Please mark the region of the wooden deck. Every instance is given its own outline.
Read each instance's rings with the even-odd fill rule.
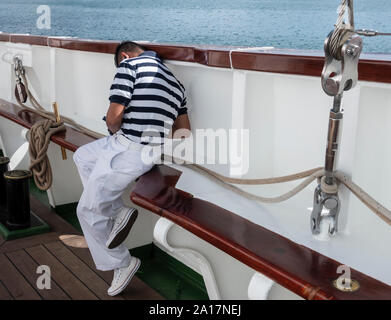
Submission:
[[[65,221],[54,212],[35,199],[31,198],[31,209],[51,226],[51,232],[44,234],[9,241],[5,241],[0,236],[0,300],[10,299],[27,300],[39,300],[43,299],[54,300],[108,300],[112,299],[121,300],[158,300],[164,298],[135,276],[125,291],[117,297],[109,297],[106,292],[112,280],[112,271],[104,272],[96,270],[83,236],[72,226]],[[50,267],[51,273],[51,289],[38,289],[36,284],[39,275],[36,268],[40,265],[46,265]]]

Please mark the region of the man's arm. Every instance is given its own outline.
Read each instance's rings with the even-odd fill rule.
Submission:
[[[113,83],[110,89],[110,105],[106,115],[106,123],[111,135],[118,131],[121,127],[122,123],[122,119],[125,109],[129,104],[131,100],[135,81],[137,75],[134,67],[129,64],[122,62],[118,67],[114,79]]]
[[[186,138],[190,136],[190,129],[191,131],[190,121],[187,113],[185,114],[179,115],[175,121],[172,128],[173,137],[176,138]]]
[[[121,128],[123,115],[125,107],[124,105],[118,103],[112,102],[111,102],[108,110],[106,116],[106,123],[108,128],[110,132],[114,134],[116,132]]]

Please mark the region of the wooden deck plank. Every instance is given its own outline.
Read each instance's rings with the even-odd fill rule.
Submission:
[[[41,245],[26,249],[27,253],[40,265],[46,265],[50,267],[51,271],[51,276],[59,285],[72,299],[83,300],[94,300],[98,299],[83,283],[62,264],[42,245]]]
[[[94,263],[86,242],[84,236],[76,235],[68,235],[70,236],[65,236],[60,239],[64,246],[65,246],[74,254],[99,275],[107,284],[111,284],[113,276],[113,271],[105,271],[97,270]]]
[[[13,298],[8,290],[0,280],[0,301],[3,300],[13,300]]]
[[[36,287],[36,282],[39,276],[36,272],[38,265],[24,250],[14,251],[16,252],[7,253],[6,255],[16,267],[19,271],[34,288]],[[39,294],[43,299],[52,300],[68,300],[70,299],[62,289],[58,286],[56,282],[52,278],[51,284],[51,288],[47,289],[37,290]]]
[[[35,290],[19,272],[4,254],[0,254],[0,280],[7,289],[14,299],[21,300],[41,300],[41,298]]]
[[[0,249],[5,242],[6,242],[5,239],[0,236]]]
[[[146,284],[136,276],[134,277],[129,285],[121,294],[122,297],[127,300],[164,300],[164,297],[157,292]],[[71,251],[83,261],[91,268],[97,272],[106,282],[107,284],[111,284],[113,276],[113,271],[100,271],[95,269],[95,265],[93,261],[90,253],[88,249],[74,246],[68,246],[69,250]]]
[[[44,245],[62,264],[66,267],[98,297],[105,300],[113,300],[111,299],[120,300],[124,299],[121,297],[111,297],[107,294],[108,284],[80,259],[67,248],[59,241],[56,242],[48,243]]]
[[[28,248],[34,247],[41,244],[50,242],[57,241],[62,234],[63,233],[55,232],[48,232],[50,233],[46,233],[38,235],[31,236],[23,238],[16,239],[11,241],[6,241],[0,248],[0,253],[5,253],[12,252]]]

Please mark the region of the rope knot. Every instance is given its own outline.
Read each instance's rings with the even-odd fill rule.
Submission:
[[[57,133],[66,129],[63,123],[58,123],[50,119],[43,119],[36,122],[31,128],[28,133],[29,145],[30,165],[29,169],[32,171],[35,183],[39,189],[45,191],[49,189],[52,184],[52,172],[49,160],[47,156],[47,150],[52,136]]]

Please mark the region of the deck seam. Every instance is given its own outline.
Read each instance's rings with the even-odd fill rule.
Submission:
[[[67,270],[69,271],[71,275],[75,277],[83,286],[87,288],[88,291],[99,300],[102,300],[94,294],[90,289],[91,288],[86,287],[85,284],[70,270],[60,261],[58,260],[56,256],[55,256],[46,248],[45,243],[42,243],[36,246],[30,248],[40,247],[40,246],[44,248],[55,260]],[[72,300],[76,300],[71,297],[70,298]],[[61,288],[65,291],[62,287]],[[38,264],[40,263],[38,262],[37,262]]]
[[[78,276],[58,259],[46,246],[48,243],[44,243],[42,244],[41,244],[47,251],[48,252],[65,268],[77,279],[95,296],[98,300],[102,300],[80,279],[79,278]],[[51,242],[48,242],[51,243],[55,243],[55,241]],[[79,258],[78,259],[81,261]],[[71,299],[73,300],[72,297]]]
[[[15,300],[15,298],[9,290],[7,286],[0,280],[0,283],[4,289],[8,292],[9,296],[13,299],[11,300]]]
[[[13,262],[9,257],[7,254],[8,253],[3,253],[4,255],[10,262],[15,268],[22,276],[28,284],[30,284],[32,288],[33,288],[35,292],[36,291],[39,296],[40,296],[41,300],[45,300],[44,299],[40,293],[35,287],[36,286],[32,285],[21,271]],[[15,250],[14,252],[16,252]]]
[[[94,269],[89,266],[80,256],[71,249],[66,246],[63,242],[59,240],[60,243],[74,255],[82,262],[101,279],[107,284],[110,285],[110,283],[109,283]]]
[[[91,271],[92,271],[94,275],[95,275],[103,281],[104,283],[109,285],[107,282],[86,263],[78,256],[59,240],[59,241],[52,242],[43,244],[46,249],[54,256],[55,256],[53,252],[47,247],[48,244],[53,243],[58,243],[67,250],[69,251],[69,253],[76,257],[80,262],[82,264]],[[67,266],[63,264],[64,266],[65,267],[73,273],[75,277],[89,289],[92,293],[96,295],[88,285],[68,268],[67,267]],[[98,296],[96,297],[100,300],[103,300]],[[56,256],[57,260],[58,260],[61,262],[57,257]]]
[[[21,273],[19,269],[16,266],[9,258],[6,253],[2,253],[4,256],[17,271],[18,271],[19,275],[21,275],[26,282],[33,290],[33,291],[37,293],[41,300],[45,300],[43,298],[33,285],[32,286],[26,277],[25,277],[23,273]],[[14,300],[16,300],[15,298],[14,296]],[[12,294],[11,295],[12,297]]]
[[[57,283],[53,277],[50,277],[51,282],[54,282],[61,290],[70,300],[73,300],[71,296],[61,287],[59,283]],[[23,250],[37,265],[40,265],[39,262],[34,259],[24,247],[23,249],[20,250]],[[17,250],[16,251],[8,252],[10,253],[19,251]],[[44,298],[43,299],[44,301]]]

